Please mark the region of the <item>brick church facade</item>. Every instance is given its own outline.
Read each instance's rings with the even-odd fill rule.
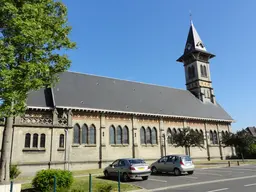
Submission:
[[[221,142],[221,135],[231,131],[231,124],[233,120],[229,115],[216,101],[210,76],[210,65],[209,60],[215,56],[207,51],[192,22],[183,55],[177,61],[184,64],[187,90],[176,89],[172,88],[91,75],[72,72],[65,72],[60,75],[60,80],[55,87],[43,89],[29,93],[27,103],[28,108],[25,116],[15,117],[12,138],[11,164],[18,164],[24,174],[31,174],[38,170],[52,168],[57,168],[74,170],[100,168],[121,157],[130,157],[143,158],[149,163],[166,154],[185,154],[185,148],[176,148],[172,142],[172,134],[188,127],[200,132],[204,140],[205,149],[191,148],[191,157],[195,159],[224,159],[232,154],[231,148],[224,148]],[[0,129],[1,141],[5,121],[0,122]]]

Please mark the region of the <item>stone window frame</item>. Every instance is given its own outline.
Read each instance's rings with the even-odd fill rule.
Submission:
[[[156,127],[152,127],[152,128],[148,126],[146,129],[143,125],[140,129],[140,144],[143,145],[158,145],[158,133]],[[156,135],[152,134],[152,130],[154,134],[155,132],[155,134]]]
[[[210,130],[209,134],[210,140],[210,144],[215,145],[219,144],[218,143],[218,137],[217,132],[215,129],[214,131]]]
[[[96,146],[97,142],[96,135],[97,137],[96,126],[93,124],[92,124],[88,127],[89,126],[85,123],[81,126],[77,123],[76,123],[73,128],[73,147],[82,145],[87,146]],[[77,133],[74,132],[78,131],[77,132]],[[93,135],[90,134],[93,133]]]
[[[60,149],[64,149],[65,147],[65,138],[64,134],[60,134],[59,137],[59,147]]]
[[[128,146],[130,142],[129,139],[130,139],[129,134],[129,129],[127,125],[123,126],[119,125],[115,127],[114,125],[110,125],[109,130],[109,144],[112,146]],[[126,136],[125,134],[126,132]],[[124,131],[125,130],[127,131]]]
[[[188,79],[196,78],[195,77],[195,68],[192,64],[192,66],[188,67]]]
[[[201,76],[207,78],[207,70],[205,65],[200,65]]]
[[[46,149],[45,144],[46,146],[46,134],[44,133],[39,133],[41,134],[35,133],[26,133],[25,136],[23,152],[30,151],[45,151]]]

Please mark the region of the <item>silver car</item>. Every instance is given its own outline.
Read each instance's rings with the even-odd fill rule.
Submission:
[[[143,180],[147,180],[148,178],[151,174],[151,170],[149,166],[150,165],[147,165],[143,159],[127,158],[123,158],[125,159],[119,159],[110,164],[109,166],[104,169],[104,176],[107,177],[118,177],[118,170],[120,173],[121,180],[125,182],[131,179],[134,179],[138,177],[142,177]]]
[[[186,172],[191,175],[192,174],[194,173],[195,166],[192,161],[189,155],[168,155],[161,158],[155,162],[151,164],[151,168],[152,174],[155,174],[163,172],[172,172],[177,176],[181,175],[181,174]]]

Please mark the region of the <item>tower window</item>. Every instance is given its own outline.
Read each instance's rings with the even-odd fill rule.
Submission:
[[[195,77],[195,70],[194,66],[190,66],[192,67],[188,67],[188,78],[190,79]]]
[[[206,66],[200,65],[201,76],[203,77],[207,77],[207,73]]]

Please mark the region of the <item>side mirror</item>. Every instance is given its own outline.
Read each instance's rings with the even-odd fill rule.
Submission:
[[[113,167],[113,165],[111,164],[108,165],[111,167]]]

